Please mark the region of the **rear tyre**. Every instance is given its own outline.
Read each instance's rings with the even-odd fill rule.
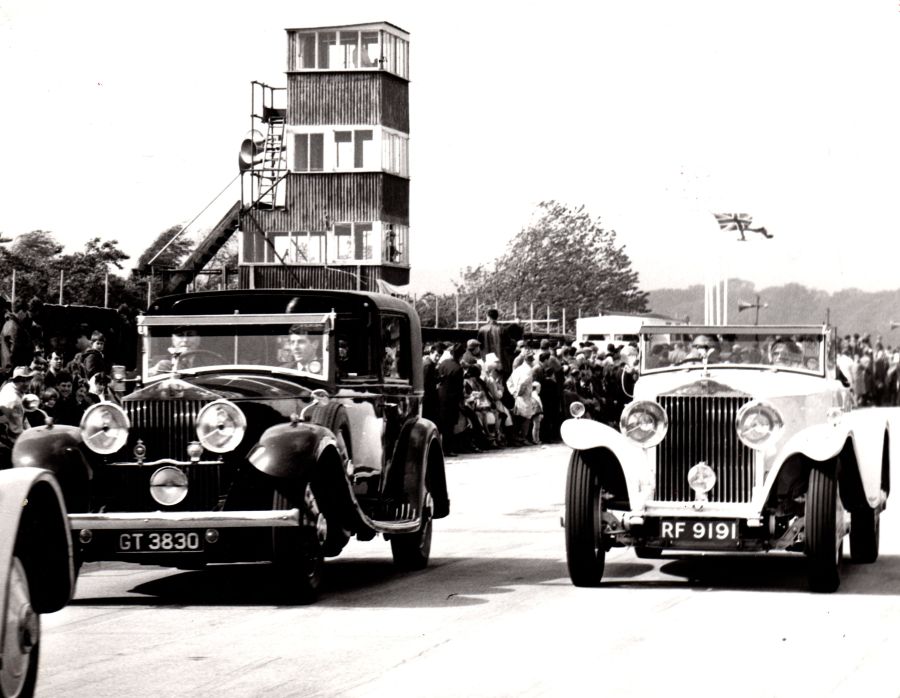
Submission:
[[[295,504],[278,490],[273,495],[273,509],[289,509],[297,506],[301,512],[301,524],[300,528],[284,527],[273,528],[273,559],[279,578],[280,587],[289,601],[304,604],[309,604],[317,600],[322,580],[324,564],[324,557],[322,548],[324,520],[311,495],[311,490],[307,484],[305,501]]]
[[[414,533],[392,536],[390,540],[394,564],[399,569],[408,571],[421,570],[427,567],[430,557],[432,537],[433,502],[430,494],[426,488],[425,497],[425,504],[422,515],[422,524],[419,530]]]
[[[851,560],[855,563],[872,564],[878,559],[880,540],[880,512],[867,506],[862,509],[852,511],[850,532],[849,536]]]
[[[838,487],[835,470],[826,470],[814,465],[809,475],[805,517],[806,553],[808,560],[808,586],[813,592],[828,593],[836,591],[840,584],[839,570],[843,547],[843,514],[838,495]]]
[[[600,584],[604,572],[606,551],[601,538],[601,528],[603,504],[600,495],[599,472],[584,461],[579,451],[573,451],[570,461],[566,485],[565,508],[565,534],[567,563],[571,581],[577,587],[594,587]]]
[[[29,585],[25,568],[18,557],[13,557],[8,578],[2,582],[7,584],[7,600],[3,615],[3,632],[4,642],[0,667],[0,694],[5,698],[15,698],[33,695],[37,677],[39,653],[40,618],[31,606]]]

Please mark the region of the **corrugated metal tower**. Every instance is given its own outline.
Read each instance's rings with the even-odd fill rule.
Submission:
[[[242,287],[316,287],[378,290],[383,284],[404,285],[409,282],[409,34],[388,22],[341,26],[287,29],[288,46],[287,87],[272,87],[255,81],[251,87],[251,131],[241,148],[242,189],[240,239],[240,282]]]

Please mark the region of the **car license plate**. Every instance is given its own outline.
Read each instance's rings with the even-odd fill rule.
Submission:
[[[202,550],[202,539],[200,531],[128,531],[118,533],[117,544],[117,550],[121,553],[156,553],[179,552],[192,552]]]
[[[697,519],[661,519],[660,524],[660,538],[672,542],[734,544],[738,539],[740,523],[736,520]]]

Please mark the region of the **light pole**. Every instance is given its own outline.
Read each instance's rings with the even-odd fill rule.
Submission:
[[[759,313],[760,308],[767,308],[769,303],[760,303],[760,297],[757,293],[755,303],[751,303],[743,301],[738,301],[738,312],[742,312],[744,310],[752,308],[756,309],[754,325],[758,325]]]

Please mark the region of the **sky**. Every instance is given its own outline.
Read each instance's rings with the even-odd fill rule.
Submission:
[[[900,7],[895,0],[735,1],[554,2],[538,10],[521,3],[327,2],[159,2],[0,0],[0,133],[4,134],[5,167],[0,168],[0,232],[9,237],[36,229],[50,230],[68,251],[80,250],[89,238],[115,239],[134,261],[162,230],[198,218],[190,230],[199,235],[236,201],[237,153],[250,124],[250,80],[285,85],[287,29],[386,20],[410,32],[411,292],[450,291],[462,268],[489,262],[504,252],[514,235],[531,221],[539,201],[553,199],[589,210],[624,243],[644,290],[703,283],[710,270],[751,281],[759,287],[794,282],[829,291],[853,287],[871,291],[900,288],[896,206],[900,189]],[[712,212],[748,212],[775,237],[769,240],[719,231]]]

